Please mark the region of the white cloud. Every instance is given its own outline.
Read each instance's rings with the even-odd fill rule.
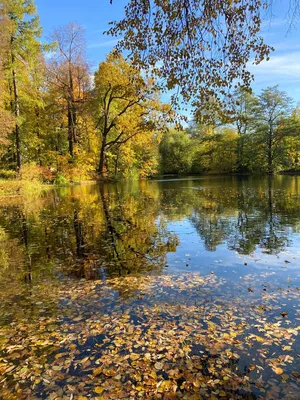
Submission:
[[[275,47],[275,52],[286,52],[290,51],[291,52],[295,52],[295,50],[300,50],[300,44],[298,39],[286,39],[286,40],[273,44],[274,49]]]
[[[264,61],[259,65],[249,65],[249,70],[254,74],[255,78],[255,82],[259,83],[266,82],[270,82],[271,84],[284,83],[300,82],[300,51],[298,52],[288,53],[281,55],[275,55],[271,56],[269,61]]]
[[[113,39],[111,40],[102,42],[91,44],[88,45],[88,48],[94,48],[109,47],[113,47],[117,44],[119,40],[117,39]]]
[[[288,23],[287,19],[283,18],[276,18],[268,17],[262,22],[261,27],[262,30],[267,31],[272,28],[279,27],[284,27],[284,26],[288,27]]]

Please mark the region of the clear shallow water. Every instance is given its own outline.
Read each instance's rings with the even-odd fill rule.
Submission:
[[[300,177],[277,176],[273,178],[204,177],[119,184],[77,186],[52,190],[37,198],[0,198],[0,325],[0,350],[1,398],[118,398],[201,398],[298,399],[299,382],[300,270]]]

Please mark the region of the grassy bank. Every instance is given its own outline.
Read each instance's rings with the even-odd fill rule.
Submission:
[[[0,169],[0,196],[34,195],[41,193],[44,190],[57,186],[68,186],[76,184],[87,183],[87,174],[81,174],[80,171],[76,171],[70,170],[68,174],[63,174],[60,172],[53,172],[49,167],[41,167],[33,163],[29,163],[22,166],[19,172],[7,169]]]
[[[37,180],[10,179],[8,180],[0,179],[0,196],[5,196],[30,195],[35,195],[52,186],[49,184],[44,184]]]

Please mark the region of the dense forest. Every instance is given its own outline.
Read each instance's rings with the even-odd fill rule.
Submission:
[[[66,183],[102,177],[115,179],[123,177],[144,178],[169,173],[181,174],[200,173],[270,173],[300,170],[300,111],[289,97],[276,86],[267,88],[257,95],[242,87],[234,91],[229,113],[224,105],[225,98],[214,107],[210,107],[215,101],[212,97],[207,100],[207,107],[199,105],[188,119],[182,117],[178,109],[164,102],[160,86],[153,78],[127,60],[120,52],[112,51],[94,72],[88,62],[83,28],[74,22],[53,31],[49,44],[41,41],[42,30],[34,1],[1,1],[0,16],[1,31],[0,62],[0,165],[2,177],[35,177],[46,182]],[[206,118],[208,108],[219,111]]]

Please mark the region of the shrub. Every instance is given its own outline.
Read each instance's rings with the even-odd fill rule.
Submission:
[[[17,177],[17,173],[15,171],[11,170],[7,170],[1,169],[0,172],[0,179],[12,179]]]
[[[42,168],[38,166],[34,163],[27,163],[29,164],[25,164],[21,167],[19,175],[20,175],[21,180],[26,181],[37,181],[42,182],[43,179]]]
[[[64,185],[68,184],[68,180],[61,174],[58,174],[55,179],[54,182],[54,184],[59,185]]]
[[[41,173],[42,178],[43,182],[52,183],[54,179],[54,177],[53,172],[49,169],[51,168],[45,167],[40,167]]]

